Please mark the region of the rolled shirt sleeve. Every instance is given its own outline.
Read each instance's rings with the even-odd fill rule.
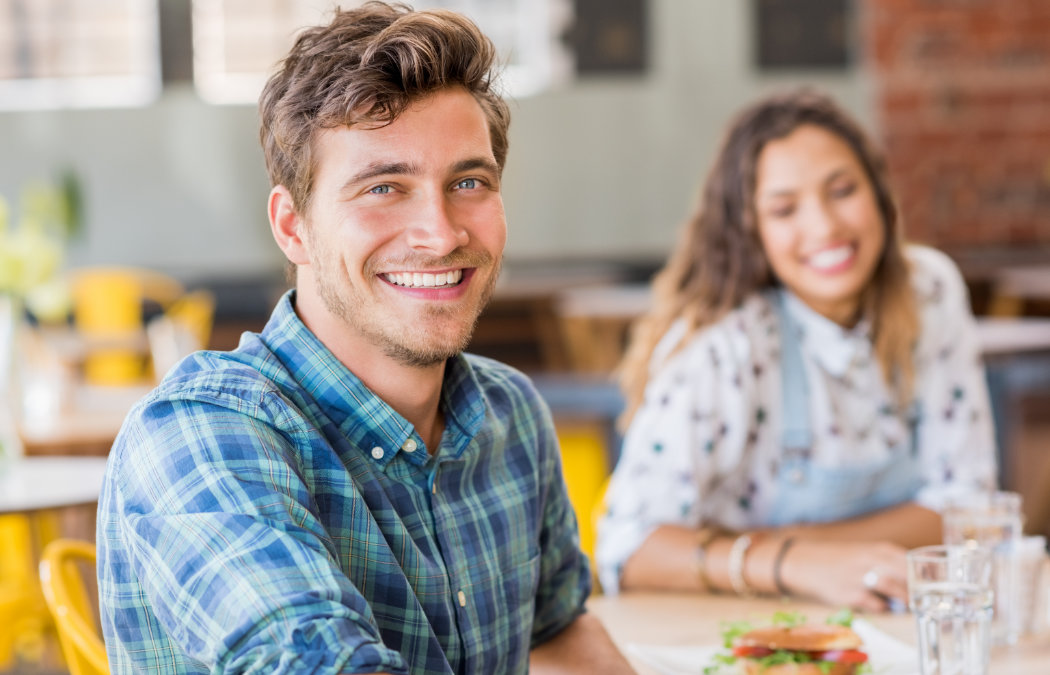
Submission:
[[[541,552],[540,575],[536,593],[536,607],[531,646],[535,647],[557,635],[582,613],[591,589],[590,569],[587,557],[581,551],[576,515],[568,496],[562,470],[560,451],[549,411],[536,394],[537,403],[544,411],[543,444],[547,449],[544,455],[542,486],[545,486],[544,508],[539,539]]]
[[[100,558],[100,565],[126,565],[145,593],[155,616],[144,617],[139,603],[126,603],[119,584],[100,600],[112,610],[107,630],[120,635],[122,646],[143,640],[142,626],[156,620],[188,657],[226,673],[260,669],[270,672],[409,672],[401,655],[383,645],[369,605],[336,563],[334,545],[314,514],[313,498],[295,470],[294,450],[272,423],[260,419],[266,409],[219,391],[198,393],[192,400],[160,400],[144,408],[124,430],[113,461],[124,466],[102,509],[112,509],[126,524],[119,530],[121,559]],[[150,446],[155,452],[136,452]]]
[[[949,502],[977,491],[994,489],[997,471],[993,420],[976,322],[971,311],[967,288],[959,271],[947,256],[937,250],[913,246],[910,251],[921,310],[922,338],[917,356],[916,397],[923,405],[917,440],[923,451],[925,482],[917,498],[919,504],[939,511]]]
[[[712,492],[737,482],[746,467],[741,466],[742,454],[753,426],[757,403],[753,394],[753,370],[750,366],[752,345],[728,322],[711,327],[690,339],[686,346],[664,359],[681,336],[684,327],[677,323],[662,341],[653,358],[654,370],[642,403],[631,422],[606,497],[606,509],[599,523],[596,555],[601,586],[605,593],[617,593],[624,563],[657,527],[668,524],[698,528],[713,505]]]

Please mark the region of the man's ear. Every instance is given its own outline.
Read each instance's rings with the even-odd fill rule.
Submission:
[[[308,250],[305,241],[305,224],[296,211],[290,192],[282,185],[277,185],[270,192],[268,203],[268,214],[274,238],[288,260],[292,263],[298,265],[309,264]]]

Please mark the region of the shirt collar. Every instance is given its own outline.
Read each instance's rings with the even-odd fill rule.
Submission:
[[[802,336],[803,349],[828,372],[835,376],[843,376],[853,363],[871,358],[871,325],[868,318],[862,318],[853,328],[845,328],[815,311],[789,290],[782,288],[787,312],[797,324]]]
[[[388,464],[410,437],[421,441],[410,423],[373,392],[329,350],[301,320],[294,310],[295,289],[285,293],[279,301],[261,335],[281,364],[300,399],[298,405],[319,407],[319,413],[337,427],[338,434],[344,437],[381,465]],[[452,439],[454,456],[460,455],[481,427],[485,412],[485,405],[478,381],[468,360],[460,354],[447,361],[440,402],[446,417],[446,435]],[[416,457],[425,460],[425,453],[420,452]],[[383,449],[382,453],[372,453],[374,448]]]

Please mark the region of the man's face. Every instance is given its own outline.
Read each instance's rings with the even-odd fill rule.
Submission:
[[[342,341],[350,348],[366,343],[406,366],[431,366],[465,349],[477,318],[494,289],[506,238],[506,225],[500,190],[500,176],[492,152],[488,127],[481,107],[467,91],[453,87],[421,99],[388,126],[337,128],[323,131],[314,141],[315,179],[311,205],[300,226],[305,262],[298,261],[297,307],[305,322],[327,342]]]

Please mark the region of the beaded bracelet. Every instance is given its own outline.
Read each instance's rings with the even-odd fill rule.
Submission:
[[[728,558],[728,575],[732,589],[741,597],[750,597],[753,593],[745,578],[744,569],[746,555],[752,543],[752,535],[745,533],[738,536],[734,541],[731,547]]]

